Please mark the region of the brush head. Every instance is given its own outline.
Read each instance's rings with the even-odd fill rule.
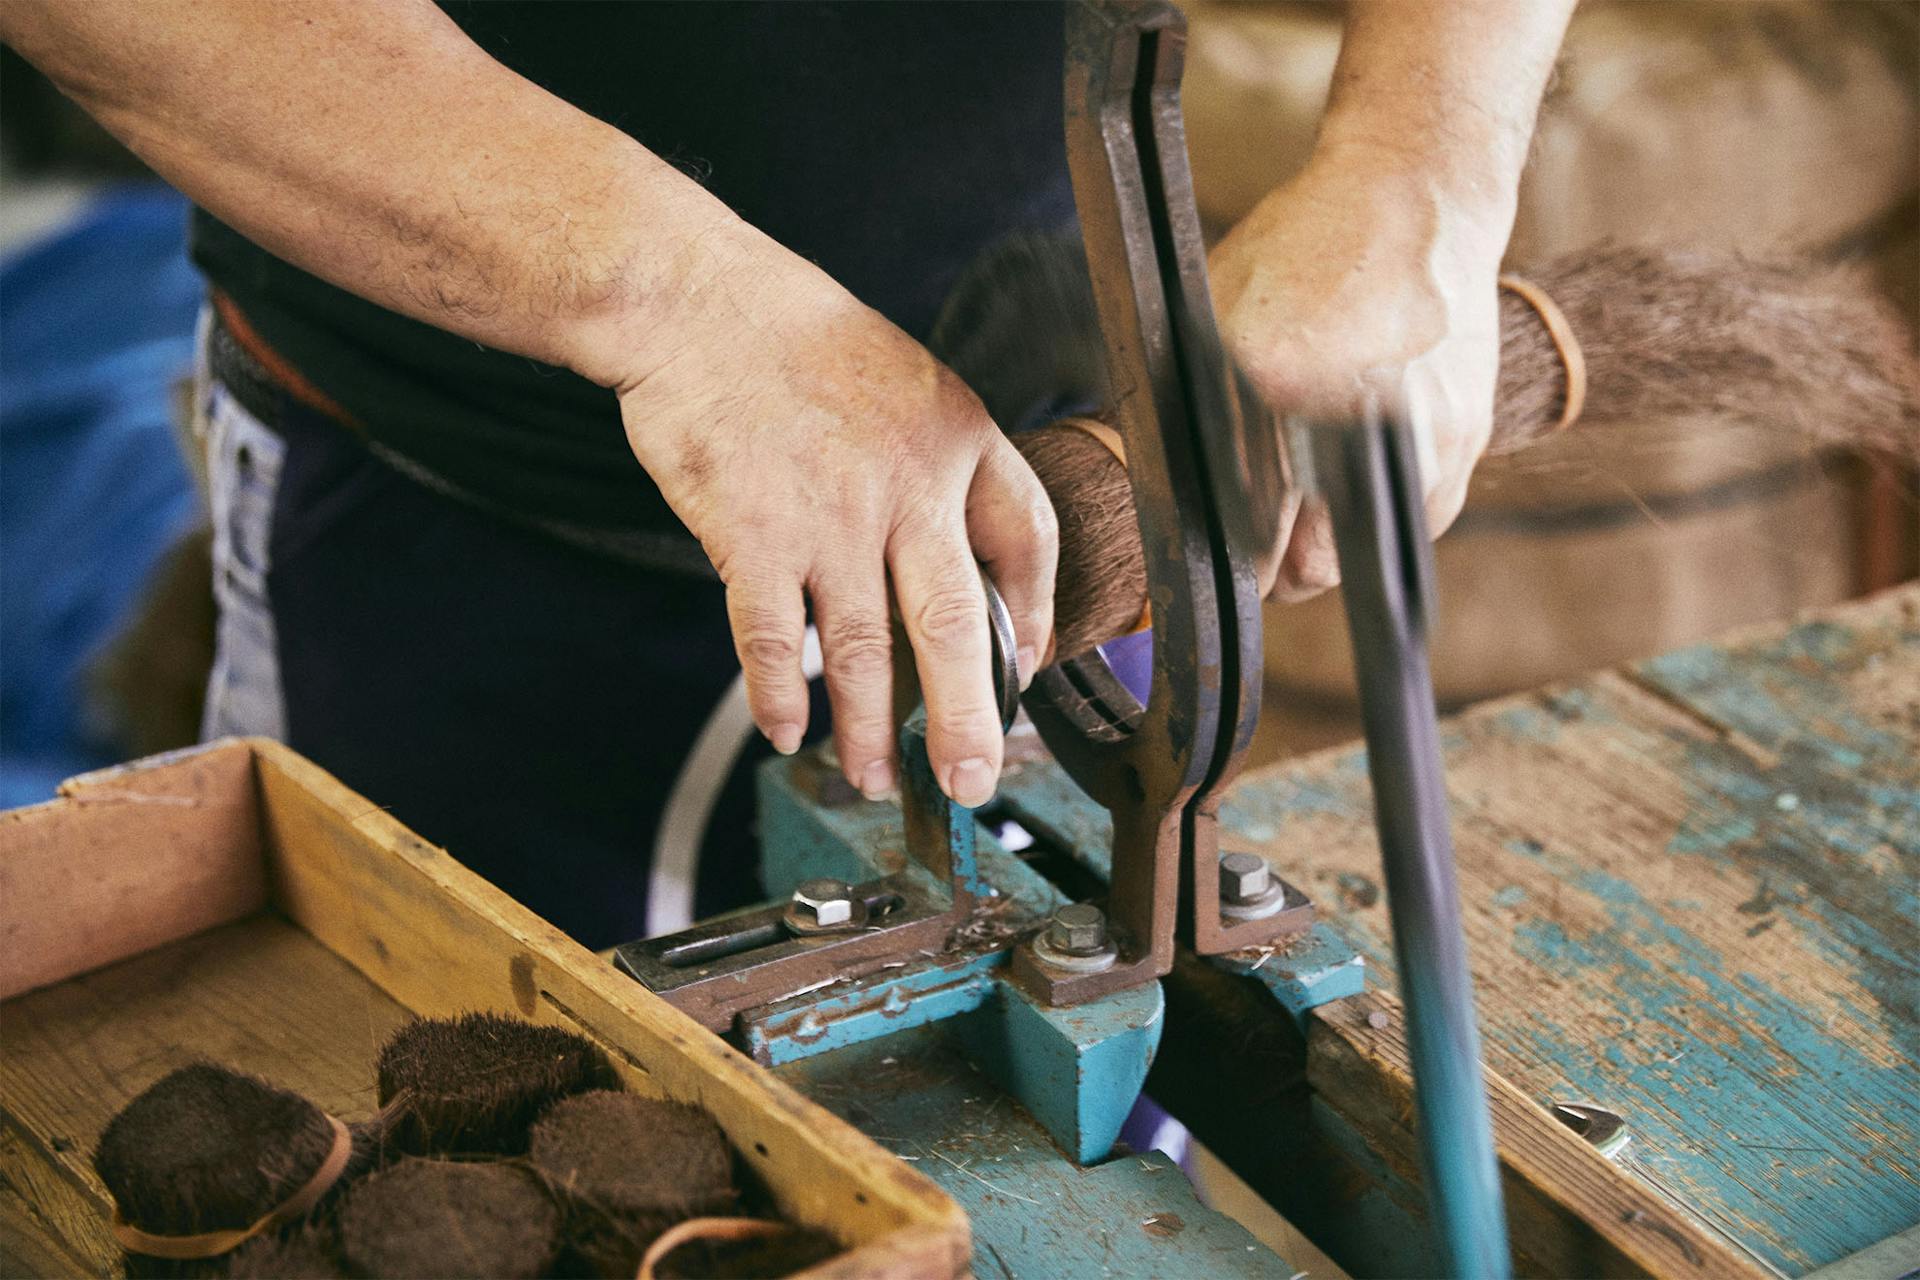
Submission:
[[[841,1247],[832,1237],[813,1229],[794,1226],[776,1235],[736,1240],[695,1240],[671,1251],[655,1265],[655,1276],[663,1280],[777,1280],[827,1260],[841,1252]]]
[[[560,1213],[538,1179],[516,1164],[500,1162],[461,1162],[407,1158],[359,1182],[342,1203],[337,1220],[341,1253],[352,1273],[404,1280],[415,1277],[498,1277],[507,1280],[540,1276],[555,1259],[560,1245]]]
[[[225,1274],[233,1280],[346,1280],[347,1273],[336,1255],[336,1244],[330,1232],[308,1225],[278,1235],[257,1237],[230,1254]]]
[[[688,1217],[730,1213],[738,1197],[732,1176],[732,1154],[722,1131],[710,1116],[696,1108],[619,1093],[595,1092],[566,1099],[552,1107],[533,1129],[528,1158],[566,1204],[568,1245],[584,1267],[604,1276],[632,1276],[647,1245],[670,1225]]]
[[[1128,470],[1113,451],[1087,431],[1060,423],[1010,437],[1050,497],[1059,523],[1059,552],[1055,588],[1055,660],[1071,659],[1137,628],[1148,598],[1147,571]]]
[[[621,1083],[604,1053],[586,1039],[563,1029],[492,1014],[472,1013],[452,1019],[419,1020],[399,1030],[382,1049],[377,1064],[379,1099],[390,1110],[384,1138],[391,1149],[408,1154],[525,1153],[529,1127],[539,1114],[558,1099],[588,1090],[617,1090]]]
[[[153,1235],[179,1236],[245,1228],[280,1205],[313,1178],[333,1149],[336,1134],[326,1114],[309,1100],[255,1078],[211,1064],[195,1064],[174,1071],[143,1092],[109,1122],[95,1151],[94,1166],[127,1224]]]

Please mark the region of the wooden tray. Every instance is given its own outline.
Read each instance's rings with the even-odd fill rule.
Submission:
[[[194,1058],[214,1058],[302,1092],[349,1121],[376,1110],[372,1058],[383,1037],[409,1017],[491,1009],[568,1027],[599,1042],[635,1091],[705,1106],[786,1216],[834,1234],[849,1250],[806,1275],[951,1277],[965,1268],[970,1248],[966,1215],[934,1184],[740,1055],[297,754],[266,740],[231,740],[71,779],[51,803],[0,814],[0,1270],[1,1274],[116,1274],[121,1260],[106,1228],[110,1202],[89,1157],[107,1118],[161,1075]]]

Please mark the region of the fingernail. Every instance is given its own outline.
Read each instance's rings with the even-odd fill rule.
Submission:
[[[1029,645],[1018,649],[1016,655],[1016,664],[1019,688],[1023,693],[1028,689],[1034,677],[1037,660],[1035,649]]]
[[[957,803],[970,808],[981,806],[991,799],[995,788],[994,772],[986,759],[977,757],[964,760],[949,768],[945,788],[949,796]]]
[[[863,771],[859,786],[862,793],[868,800],[878,800],[884,798],[895,786],[894,770],[888,761],[874,761]]]
[[[803,733],[802,726],[789,722],[773,726],[766,734],[776,750],[783,755],[793,755],[801,744]]]

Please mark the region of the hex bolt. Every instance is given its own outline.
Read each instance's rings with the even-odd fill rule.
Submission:
[[[1256,855],[1243,852],[1228,852],[1219,858],[1220,875],[1219,890],[1222,901],[1229,904],[1242,905],[1259,901],[1269,891],[1272,884],[1271,870],[1266,860]]]
[[[1070,955],[1096,955],[1107,947],[1108,939],[1107,919],[1101,909],[1087,902],[1062,905],[1053,912],[1046,935],[1047,944],[1058,951]]]
[[[855,912],[851,886],[843,881],[821,877],[804,880],[794,891],[791,901],[793,911],[803,922],[824,927],[842,925],[850,922]]]

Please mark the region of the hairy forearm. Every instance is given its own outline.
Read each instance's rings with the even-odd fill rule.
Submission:
[[[630,350],[637,336],[671,333],[670,317],[734,254],[757,251],[758,237],[715,199],[625,135],[579,111],[491,60],[427,0],[361,0],[315,5],[238,0],[8,0],[0,6],[0,35],[166,178],[219,218],[290,262],[377,303],[486,344],[569,367],[608,385],[630,380],[649,354]]]
[[[1364,150],[1393,158],[1394,167],[1429,184],[1440,197],[1498,227],[1501,238],[1510,230],[1518,184],[1540,102],[1575,0],[1353,0],[1318,145],[1325,152]]]

